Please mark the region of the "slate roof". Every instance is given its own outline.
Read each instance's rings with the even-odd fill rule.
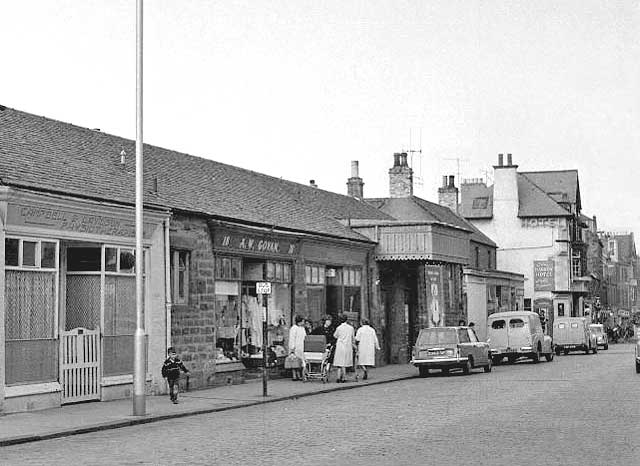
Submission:
[[[562,176],[552,176],[553,182],[546,183],[547,187],[557,190],[549,193],[534,180],[546,179],[544,175],[531,177],[532,173],[548,174],[556,172],[528,172],[526,173],[518,173],[518,193],[519,205],[518,216],[523,218],[530,217],[566,217],[572,215],[560,202],[570,203],[571,196],[563,197],[554,183],[562,178]],[[488,219],[493,217],[493,186],[487,186],[482,183],[461,184],[461,213],[463,217],[470,220],[479,219]],[[575,180],[577,184],[577,170],[563,171],[572,179],[574,171],[576,176]],[[574,194],[573,199],[579,198],[579,194]]]
[[[454,226],[470,232],[470,240],[490,246],[497,247],[495,243],[470,223],[447,207],[413,196],[404,198],[368,198],[364,200],[397,220],[406,221],[431,221],[438,222]]]
[[[573,204],[578,204],[578,212],[580,209],[580,199],[578,175],[578,171],[574,169],[572,170],[546,171],[528,172],[520,172],[520,174],[527,177],[551,197],[559,202],[567,202]]]
[[[370,241],[342,224],[339,219],[355,219],[390,220],[389,216],[361,200],[198,157],[145,144],[144,149],[145,195],[143,200],[147,206],[160,206],[209,216],[290,230],[365,241]],[[135,144],[132,140],[0,106],[0,182],[3,184],[133,205],[135,201]],[[120,152],[124,149],[127,153],[125,166],[120,163]],[[158,192],[153,194],[153,177],[158,179]]]

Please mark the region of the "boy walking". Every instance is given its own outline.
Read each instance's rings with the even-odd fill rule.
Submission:
[[[167,379],[169,387],[169,393],[171,401],[176,405],[178,402],[178,392],[179,386],[178,382],[180,377],[180,371],[187,373],[189,372],[177,355],[176,351],[174,347],[169,347],[167,351],[169,356],[165,361],[162,368],[162,376]]]

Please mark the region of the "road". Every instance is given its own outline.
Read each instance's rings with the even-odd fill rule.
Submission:
[[[419,378],[240,409],[9,447],[0,449],[0,463],[25,465],[40,464],[129,464],[278,465],[487,465],[640,465],[640,405],[637,392],[640,385],[640,375],[635,374],[632,345],[612,345],[608,351],[601,351],[596,355],[572,354],[537,364],[526,362],[494,367],[493,373],[484,374],[480,369],[469,376],[453,374]]]

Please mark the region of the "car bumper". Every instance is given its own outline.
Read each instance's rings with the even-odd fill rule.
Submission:
[[[466,357],[462,357],[458,358],[444,358],[422,359],[412,359],[410,363],[417,367],[419,366],[430,367],[462,367],[466,365],[468,358]]]
[[[494,357],[499,356],[507,357],[510,356],[521,356],[528,355],[533,353],[533,349],[529,347],[530,348],[498,348],[490,350],[490,356]]]

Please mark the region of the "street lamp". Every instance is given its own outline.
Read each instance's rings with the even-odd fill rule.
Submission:
[[[142,110],[143,104],[142,96],[143,74],[143,0],[136,0],[136,135],[135,202],[136,268],[136,328],[134,336],[134,363],[133,386],[133,416],[144,416],[146,411],[145,388],[145,378],[146,366],[144,346],[145,342],[145,333],[143,319],[143,248],[142,244],[143,234],[143,114]]]

